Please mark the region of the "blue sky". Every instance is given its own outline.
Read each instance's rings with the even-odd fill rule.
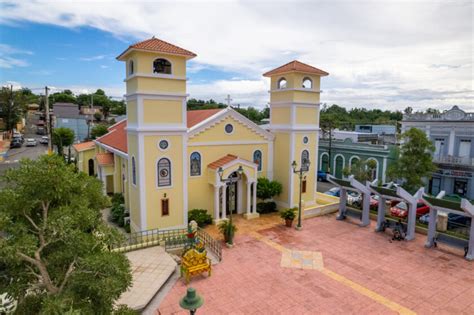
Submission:
[[[218,2],[121,1],[103,0],[99,2],[89,0],[75,1],[20,1],[0,0],[0,83],[37,88],[47,85],[60,89],[70,88],[76,93],[89,92],[102,87],[108,94],[118,97],[124,94],[123,64],[114,59],[131,43],[154,36],[195,52],[199,56],[188,63],[188,90],[191,97],[222,101],[230,93],[235,103],[262,107],[268,103],[268,79],[262,77],[261,73],[296,59],[327,71],[331,74],[322,80],[322,102],[350,107],[402,109],[409,105],[419,110],[429,107],[444,109],[456,104],[467,110],[474,110],[472,86],[473,78],[472,1],[379,0],[350,1],[222,1]]]

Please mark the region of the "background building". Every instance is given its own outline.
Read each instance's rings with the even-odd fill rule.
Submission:
[[[328,172],[330,169],[330,174],[338,178],[343,178],[343,169],[350,166],[359,160],[373,160],[376,162],[377,166],[372,177],[384,183],[386,182],[386,171],[389,164],[394,161],[394,146],[390,145],[377,145],[366,143],[358,143],[354,142],[349,137],[344,140],[332,140],[330,147],[328,139],[320,139],[319,144],[319,169]]]
[[[428,191],[432,194],[436,195],[439,191],[444,190],[448,194],[454,193],[470,199],[474,199],[474,147],[472,143],[474,140],[474,112],[468,113],[462,110],[458,106],[454,106],[450,109],[442,113],[429,114],[417,113],[404,115],[401,130],[403,132],[412,128],[418,128],[424,131],[429,139],[433,142],[435,149],[433,159],[438,168],[429,182]]]
[[[56,128],[65,127],[73,130],[75,135],[75,142],[82,141],[88,137],[88,124],[87,124],[89,117],[86,115],[81,114],[77,104],[69,103],[55,103],[53,109],[53,127]]]
[[[392,125],[371,125],[366,124],[362,125],[355,125],[355,130],[356,132],[369,133],[374,133],[380,135],[388,135],[392,134],[392,135],[396,134],[396,126]]]

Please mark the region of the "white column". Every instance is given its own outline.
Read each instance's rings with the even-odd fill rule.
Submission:
[[[219,191],[220,187],[218,186],[214,186],[214,219],[216,223],[220,218],[219,213]]]
[[[448,155],[453,156],[454,156],[455,137],[455,132],[454,128],[450,130],[449,140]],[[443,153],[442,154],[443,156]]]
[[[248,181],[247,182],[247,210],[247,214],[250,214],[251,212],[251,185],[252,183]]]
[[[224,185],[225,186],[221,186],[222,190],[222,219],[226,219],[226,186]]]
[[[257,189],[256,190],[257,182],[254,182],[253,185],[253,214],[256,214],[257,213],[256,208],[256,199],[257,199],[256,195]]]

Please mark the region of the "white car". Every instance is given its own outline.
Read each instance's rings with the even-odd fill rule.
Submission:
[[[47,136],[44,136],[38,141],[42,144],[48,144],[49,141]]]
[[[29,139],[26,139],[26,146],[29,147],[33,147],[37,145],[37,143],[36,139],[31,138],[27,138]]]

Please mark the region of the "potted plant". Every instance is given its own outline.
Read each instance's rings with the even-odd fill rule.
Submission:
[[[281,211],[280,215],[282,219],[286,220],[285,221],[285,224],[287,227],[291,227],[294,219],[295,219],[296,215],[295,212],[295,208],[291,208],[293,209],[288,209]]]
[[[223,234],[225,243],[228,247],[232,247],[233,245],[233,240],[236,230],[237,232],[237,227],[233,224],[232,219],[230,219],[221,222],[218,227],[220,232]]]

